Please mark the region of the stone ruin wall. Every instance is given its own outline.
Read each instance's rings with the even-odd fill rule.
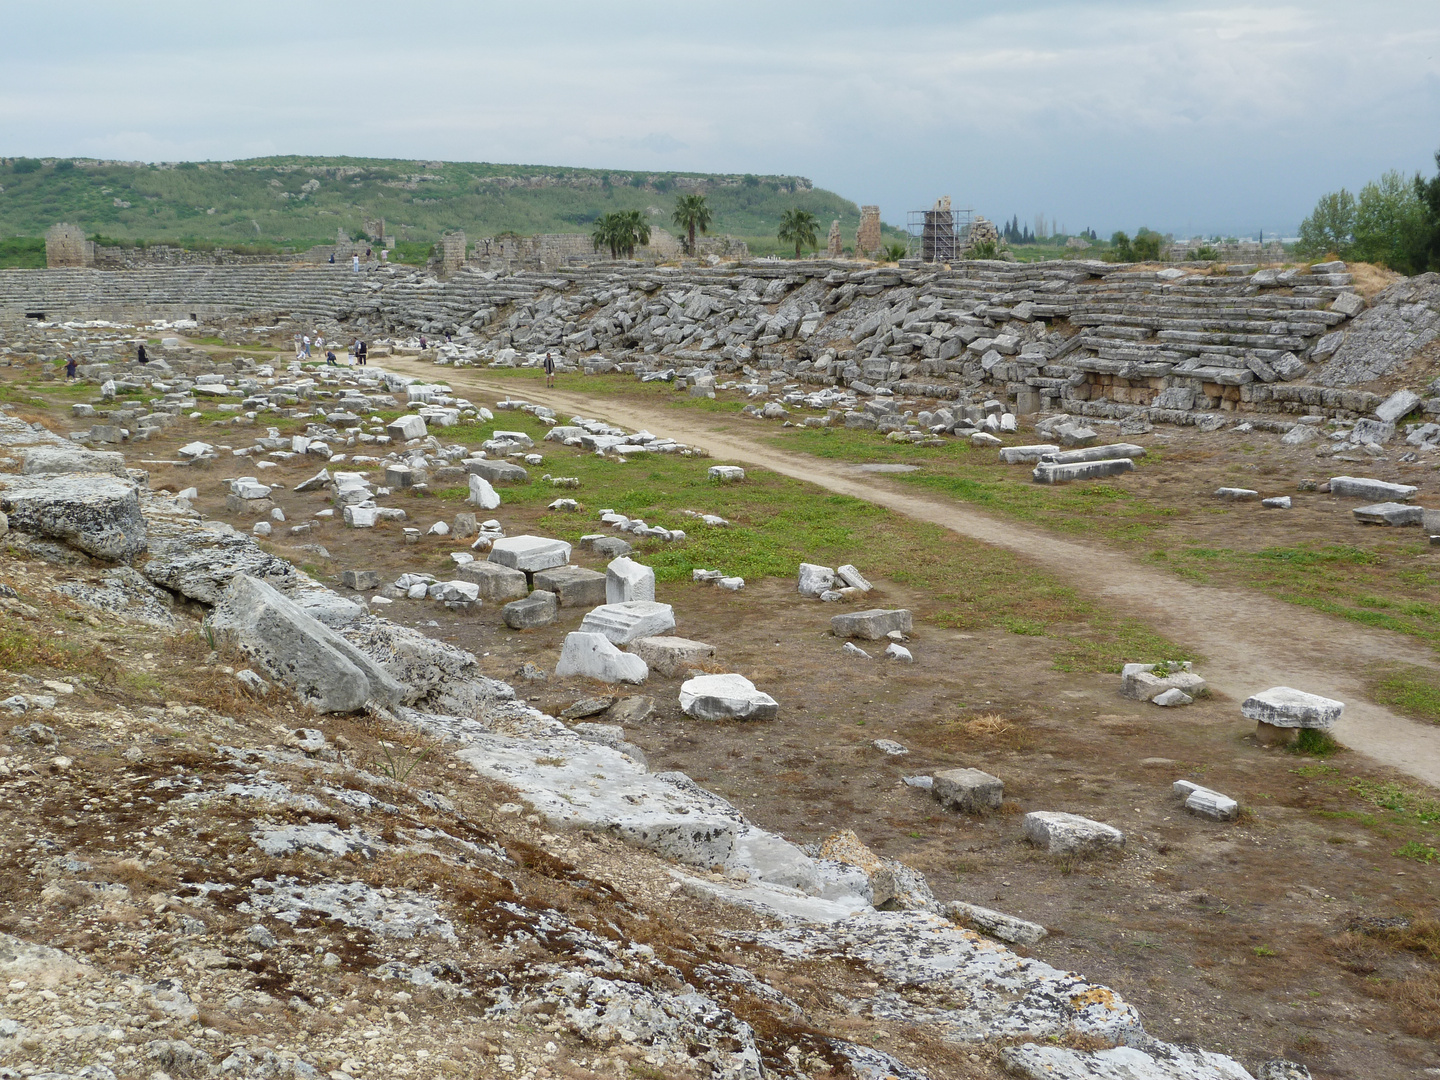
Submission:
[[[1298,415],[1356,418],[1371,413],[1381,398],[1350,386],[1375,376],[1373,353],[1405,357],[1440,334],[1440,285],[1424,285],[1426,301],[1368,312],[1341,264],[1281,271],[1242,267],[1206,274],[1090,262],[964,262],[951,269],[870,267],[842,260],[761,260],[682,269],[624,263],[497,275],[466,267],[445,280],[405,267],[372,264],[357,275],[301,266],[182,268],[114,273],[84,269],[0,271],[0,323],[39,314],[51,320],[189,318],[323,329],[328,334],[452,333],[481,360],[507,348],[522,354],[552,351],[589,370],[614,369],[774,373],[797,382],[971,403],[1001,397],[1022,412],[1059,411],[1101,419],[1205,425],[1244,412],[1260,426],[1290,426]],[[1394,330],[1393,310],[1428,312],[1412,329]],[[1440,415],[1440,398],[1431,396],[1421,411]]]
[[[872,257],[881,250],[881,223],[879,206],[866,205],[861,207],[861,216],[856,235],[855,252],[858,257]]]
[[[45,233],[47,268],[86,267],[95,265],[95,244],[86,239],[81,228],[65,223],[58,223]]]

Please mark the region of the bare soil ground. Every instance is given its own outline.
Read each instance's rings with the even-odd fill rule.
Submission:
[[[781,700],[781,719],[765,727],[703,724],[679,714],[676,681],[655,676],[637,695],[653,698],[653,714],[625,726],[656,768],[679,768],[737,804],[758,823],[803,843],[849,827],[877,851],[924,869],[939,898],[971,900],[1041,922],[1052,931],[1031,953],[1111,985],[1137,1004],[1154,1034],[1259,1061],[1280,1053],[1306,1062],[1318,1077],[1409,1077],[1440,1068],[1440,939],[1436,903],[1440,866],[1394,855],[1406,843],[1434,845],[1435,803],[1407,777],[1440,783],[1438,732],[1363,701],[1367,664],[1384,659],[1434,666],[1434,653],[1422,642],[1305,610],[1250,589],[1195,584],[1108,545],[997,519],[906,484],[760,443],[775,429],[564,388],[551,393],[484,375],[385,361],[425,378],[443,377],[478,403],[512,394],[704,446],[718,458],[762,466],[1013,550],[1202,653],[1214,694],[1181,711],[1120,699],[1114,675],[1065,673],[1055,669],[1053,641],[994,629],[960,632],[921,620],[912,636],[914,667],[845,658],[827,628],[832,608],[797,596],[788,577],[754,581],[736,595],[693,584],[667,584],[662,598],[675,606],[679,633],[717,644],[719,665],[745,674]],[[384,614],[474,651],[490,675],[511,680],[527,660],[547,669],[583,612],[563,608],[559,624],[519,635],[504,628],[494,607],[459,615],[429,603],[398,601]],[[1349,702],[1339,738],[1353,749],[1323,762],[1256,746],[1237,706],[1244,694],[1284,682]],[[330,522],[303,539],[329,555],[286,541],[273,547],[337,587],[341,568],[439,571],[460,545],[433,538],[403,546],[396,526],[356,532]],[[1036,809],[1065,810],[1112,822],[1130,836],[1123,859],[1051,860],[1018,841],[1017,814]],[[980,819],[949,814],[900,778],[960,766],[980,767],[1005,779],[1007,803],[1000,813]],[[1230,794],[1247,808],[1239,822],[1219,825],[1191,817],[1170,794],[1170,782],[1183,776]],[[252,470],[215,465],[206,470],[152,467],[152,488],[200,486],[203,513],[226,518],[218,478]],[[1144,482],[1214,488],[1231,464],[1166,455]],[[603,688],[553,678],[515,686],[549,713]],[[193,437],[226,442],[215,430],[182,423],[159,441],[126,449],[129,457],[161,459]],[[1253,522],[1203,518],[1197,541],[1238,546]],[[881,579],[875,604],[927,610],[928,598]],[[1318,503],[1272,526],[1300,534],[1337,514]],[[321,496],[276,492],[292,523],[326,506]],[[402,502],[420,524],[453,517],[456,506],[420,499]],[[501,506],[510,533],[539,530],[540,510]],[[299,460],[265,472],[291,488],[318,467]],[[890,758],[870,745],[876,737],[897,740],[911,753]],[[952,1067],[935,1057],[936,1075],[965,1075]],[[584,515],[574,533],[593,531],[594,519]],[[603,567],[577,551],[577,564]]]

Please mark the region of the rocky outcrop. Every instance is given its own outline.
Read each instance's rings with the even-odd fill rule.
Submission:
[[[1440,274],[1428,273],[1393,284],[1372,300],[1368,309],[1359,314],[1344,333],[1343,339],[1318,374],[1317,381],[1324,386],[1341,387],[1363,384],[1389,375],[1440,335]]]
[[[88,555],[108,561],[127,561],[146,551],[147,527],[141,512],[137,483],[111,476],[10,476],[0,476],[0,508],[7,516],[11,529],[65,542]]]

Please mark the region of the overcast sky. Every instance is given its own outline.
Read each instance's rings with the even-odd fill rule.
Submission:
[[[993,219],[1043,214],[1070,229],[1241,233],[1293,231],[1324,191],[1359,186],[1390,168],[1431,173],[1440,139],[1440,0],[1173,2],[852,3],[847,0],[703,3],[385,2],[83,3],[5,0],[0,90],[0,155],[91,156],[149,160],[215,160],[294,153],[485,161],[632,169],[800,174],[859,203],[877,202],[890,223],[944,195]]]

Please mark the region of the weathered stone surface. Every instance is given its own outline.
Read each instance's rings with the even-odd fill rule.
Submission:
[[[556,677],[582,676],[610,683],[619,682],[642,683],[648,676],[648,669],[644,660],[634,654],[622,652],[601,634],[580,631],[567,634],[555,671]]]
[[[1318,380],[1323,386],[1340,387],[1364,384],[1387,376],[1408,362],[1410,358],[1440,336],[1440,275],[1429,273],[1397,282],[1372,299],[1369,308],[1355,317],[1319,373]],[[1323,354],[1317,345],[1316,356]]]
[[[534,576],[534,589],[554,593],[561,608],[585,607],[590,608],[604,604],[606,600],[607,575],[586,568],[575,566],[564,566],[536,572]]]
[[[79,446],[63,447],[37,447],[28,451],[23,459],[21,474],[28,476],[51,476],[71,474],[86,475],[109,475],[128,480],[124,456],[121,452],[103,452],[91,451]]]
[[[489,555],[489,561],[524,572],[534,572],[568,564],[571,547],[569,543],[561,540],[530,535],[513,536],[495,540]]]
[[[506,604],[502,609],[502,619],[510,628],[520,630],[536,628],[554,623],[558,617],[558,602],[556,594],[550,591],[538,589],[526,598]]]
[[[365,616],[344,627],[340,634],[405,688],[407,705],[430,712],[455,716],[475,716],[497,703],[512,700],[515,692],[505,683],[484,676],[475,655],[463,649],[387,619]]]
[[[1117,475],[1134,470],[1134,462],[1130,457],[1068,464],[1061,464],[1042,461],[1031,473],[1035,483],[1052,484]]]
[[[28,477],[0,475],[0,508],[7,516],[10,529],[62,541],[91,556],[111,561],[126,561],[144,552],[147,546],[147,525],[141,511],[137,485],[133,481],[107,476],[44,475]]]
[[[1259,501],[1260,495],[1257,490],[1232,487],[1221,487],[1215,491],[1214,496],[1223,501],[1239,502],[1248,501]]]
[[[853,564],[844,564],[837,568],[836,576],[846,587],[857,589],[862,593],[867,593],[872,590],[873,586],[860,572]]]
[[[1309,728],[1328,731],[1340,717],[1344,708],[1343,702],[1282,686],[1268,689],[1249,697],[1242,703],[1241,710],[1243,716],[1277,727],[1294,728]]]
[[[617,604],[635,601],[655,601],[655,576],[652,568],[634,561],[625,555],[608,563],[605,575],[605,592],[604,603]]]
[[[633,601],[617,604],[608,604],[594,609],[585,616],[581,624],[581,631],[599,633],[618,645],[623,645],[640,638],[662,634],[676,626],[671,605],[648,601]]]
[[[742,467],[725,465],[709,466],[708,473],[708,479],[724,482],[736,482],[745,480],[745,471]]]
[[[479,596],[483,599],[502,602],[524,598],[530,593],[526,576],[522,571],[494,562],[476,560],[458,568],[455,574],[462,579],[475,582],[479,587]]]
[[[1060,451],[1046,456],[1042,460],[1064,465],[1128,458],[1133,460],[1145,456],[1146,452],[1145,448],[1136,444],[1120,443],[1086,447],[1078,449]]]
[[[485,510],[495,510],[501,505],[501,498],[487,479],[472,472],[469,477],[469,493],[466,501]]]
[[[816,564],[800,563],[798,574],[798,589],[802,596],[817,597],[834,586],[835,580],[835,571],[831,568]]]
[[[528,473],[526,469],[513,463],[499,460],[477,459],[467,459],[464,463],[469,472],[483,478],[491,484],[508,483],[528,483]]]
[[[413,414],[409,414],[398,418],[387,425],[386,432],[392,439],[403,442],[413,439],[424,439],[428,433],[426,423],[423,417]]]
[[[341,582],[344,587],[359,591],[367,591],[377,589],[380,584],[380,577],[378,571],[362,570],[346,570],[341,573]]]
[[[1022,827],[1025,837],[1038,848],[1051,854],[1072,854],[1087,855],[1124,848],[1125,834],[1112,826],[1071,813],[1036,811],[1026,814],[1022,820]]]
[[[1395,502],[1383,502],[1355,508],[1351,512],[1360,523],[1393,526],[1417,526],[1422,524],[1425,512],[1424,508]]]
[[[290,687],[305,701],[322,712],[351,712],[372,700],[388,706],[402,702],[407,691],[353,644],[311,616],[271,586],[245,574],[236,577],[204,623],[220,643],[237,649],[254,659],[270,677]]]
[[[1137,701],[1153,701],[1159,696],[1173,689],[1177,689],[1192,697],[1206,690],[1207,685],[1203,678],[1189,670],[1159,671],[1156,665],[1126,664],[1122,669],[1121,695]]]
[[[824,875],[832,864],[858,871],[864,879],[859,891],[873,906],[889,910],[933,910],[937,906],[925,876],[900,861],[879,856],[863,843],[852,830],[842,830],[828,836],[819,847],[817,865]]]
[[[952,901],[944,905],[944,913],[953,920],[961,925],[1000,940],[1025,946],[1034,945],[1047,936],[1047,930],[1043,926],[991,909],[963,901]]]
[[[778,714],[778,703],[771,696],[760,691],[749,680],[738,674],[700,675],[683,683],[679,698],[682,711],[688,715],[701,720],[774,720]]]
[[[936,772],[933,776],[932,795],[943,807],[965,813],[979,813],[999,809],[1004,800],[1004,784],[998,777],[970,767]]]
[[[1044,456],[1060,453],[1060,447],[1055,444],[1032,444],[1006,447],[999,450],[999,460],[1005,464],[1038,463]]]
[[[1422,402],[1420,395],[1410,390],[1402,389],[1394,392],[1374,410],[1376,417],[1382,422],[1393,425],[1420,406]]]
[[[1330,479],[1330,495],[1341,498],[1357,498],[1375,502],[1409,502],[1419,490],[1416,486],[1395,484],[1370,478],[1360,478],[1345,476],[1337,476]]]
[[[866,611],[846,613],[832,617],[831,622],[832,633],[837,637],[867,640],[880,640],[893,630],[908,634],[912,629],[912,617],[910,611],[903,609],[872,609]]]
[[[651,669],[666,677],[673,677],[684,674],[714,657],[716,651],[714,645],[669,635],[654,637],[643,637],[630,641],[627,647],[629,651],[645,660]]]
[[[1178,707],[1193,704],[1195,698],[1178,688],[1173,687],[1156,695],[1151,699],[1152,703],[1162,707]]]

